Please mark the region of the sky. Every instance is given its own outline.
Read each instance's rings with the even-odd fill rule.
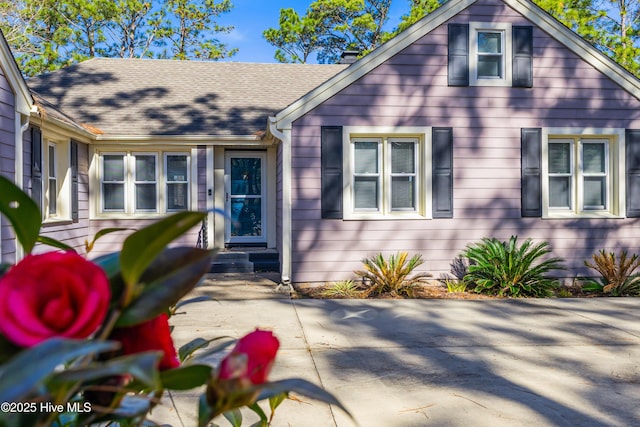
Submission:
[[[222,42],[227,44],[229,48],[239,48],[238,53],[225,61],[270,63],[277,62],[274,58],[276,48],[268,43],[262,36],[262,32],[270,27],[278,28],[279,12],[281,8],[294,8],[300,15],[304,14],[312,0],[231,0],[234,6],[232,10],[218,19],[219,25],[231,25],[236,28],[229,34],[218,34],[217,38]],[[394,0],[390,15],[389,24],[392,28],[399,22],[402,15],[407,13],[409,1],[405,0]]]

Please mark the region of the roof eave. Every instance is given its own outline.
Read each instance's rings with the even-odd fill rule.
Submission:
[[[477,1],[478,0],[462,0],[458,1],[449,1],[386,43],[325,82],[275,115],[279,130],[291,128],[291,123],[346,87],[427,34]]]
[[[16,98],[16,110],[22,114],[29,115],[32,109],[34,102],[26,82],[19,69],[18,65],[4,36],[0,34],[0,52],[5,60],[6,67],[2,68],[12,88],[15,92]]]

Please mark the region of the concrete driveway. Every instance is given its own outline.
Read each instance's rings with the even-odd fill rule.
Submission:
[[[273,426],[492,426],[640,426],[640,298],[484,300],[291,300],[285,295],[273,293],[273,282],[209,279],[193,293],[210,295],[219,300],[195,303],[186,307],[187,314],[172,317],[177,346],[199,336],[207,338],[224,335],[239,337],[257,327],[273,330],[282,343],[271,379],[301,377],[321,385],[336,396],[352,413],[354,421],[337,408],[303,398],[284,402],[275,414]],[[178,426],[196,426],[197,393],[173,394],[179,416],[167,398],[153,414],[153,420]],[[258,419],[248,411],[245,426]],[[225,419],[218,419],[217,424],[229,425]]]

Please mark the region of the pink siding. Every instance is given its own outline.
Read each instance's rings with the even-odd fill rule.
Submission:
[[[294,123],[292,134],[293,262],[293,282],[313,282],[346,279],[361,266],[361,259],[381,251],[386,253],[404,250],[422,254],[426,262],[423,269],[433,272],[435,276],[450,271],[450,265],[467,244],[485,237],[508,239],[510,235],[550,241],[554,254],[566,258],[570,276],[585,273],[583,261],[600,248],[639,250],[640,219],[582,219],[554,220],[520,217],[520,137],[521,127],[573,127],[640,128],[640,102],[527,20],[497,0],[481,0],[450,22],[491,21],[534,26],[534,89],[494,87],[447,87],[447,24],[442,25]],[[454,134],[454,219],[362,221],[320,220],[320,128],[324,126],[427,126],[452,127]]]

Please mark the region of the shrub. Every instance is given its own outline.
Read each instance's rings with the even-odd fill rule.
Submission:
[[[444,282],[446,286],[449,293],[453,293],[464,292],[467,290],[467,282],[466,284],[463,280],[451,279],[445,279]]]
[[[416,286],[423,282],[425,278],[431,276],[429,273],[419,273],[409,277],[413,270],[424,262],[419,254],[415,255],[411,258],[407,260],[408,256],[408,252],[400,252],[395,255],[390,255],[388,261],[380,253],[371,258],[367,258],[362,261],[364,265],[365,270],[356,271],[355,274],[363,279],[367,284],[367,289],[363,292],[367,296],[389,293],[393,296],[398,296],[405,295],[410,297],[414,297],[414,291]]]
[[[356,298],[361,297],[362,293],[358,286],[354,282],[353,280],[342,280],[331,284],[319,294],[326,298]]]
[[[470,260],[468,271],[463,280],[474,292],[500,296],[522,297],[527,296],[550,296],[558,285],[557,280],[545,276],[552,270],[561,269],[561,258],[551,258],[543,259],[550,251],[548,241],[534,245],[530,239],[526,240],[518,247],[517,236],[511,236],[508,242],[501,242],[494,238],[484,238],[481,242],[468,246],[462,254]]]
[[[616,255],[612,252],[606,253],[605,250],[601,250],[592,256],[593,262],[585,261],[586,266],[597,271],[601,274],[601,278],[588,281],[583,287],[584,290],[591,290],[600,291],[614,296],[633,295],[635,296],[640,295],[640,274],[635,273],[640,266],[640,259],[638,255],[634,254],[628,259],[626,250],[622,250],[616,261]]]

